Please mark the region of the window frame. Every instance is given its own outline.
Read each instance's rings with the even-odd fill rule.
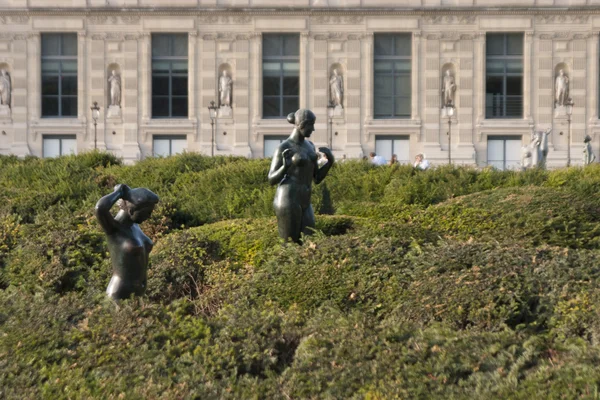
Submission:
[[[485,67],[485,119],[522,119],[524,115],[524,33],[520,32],[486,32]],[[488,79],[491,77],[502,77],[502,93],[500,96],[502,100],[502,108],[501,115],[494,115],[494,110],[493,105],[487,105],[488,93]],[[503,55],[488,55],[487,51],[490,35],[503,35]],[[508,35],[520,35],[522,41],[521,54],[517,55],[509,54],[508,50],[509,42]],[[521,95],[508,95],[508,80],[513,77],[517,77],[521,78]],[[519,115],[508,115],[507,109],[509,98],[520,98],[520,102],[521,106]],[[488,73],[488,65],[490,61],[503,61],[503,73]],[[508,72],[507,64],[512,61],[521,61],[521,73]]]
[[[173,140],[180,140],[185,141],[186,145],[186,152],[187,150],[187,135],[162,135],[152,135],[152,157],[169,157],[182,153],[177,153],[173,154]],[[169,155],[167,156],[157,155],[155,152],[155,140],[169,140]]]
[[[404,163],[409,164],[411,163],[410,156],[410,135],[375,135],[375,149],[377,149],[377,142],[380,140],[391,140],[392,143],[391,156],[395,155],[394,154],[398,155],[398,151],[395,147],[395,141],[398,140],[406,141],[408,150],[408,159],[404,160],[398,160],[399,163]],[[391,158],[385,161],[389,163]],[[382,155],[377,152],[376,152],[377,155]]]
[[[406,32],[401,32],[387,33],[384,32],[380,33],[375,33],[373,39],[373,107],[373,119],[412,119],[412,62],[413,54],[412,50],[413,42],[412,33]],[[378,114],[376,107],[377,97],[391,97],[389,96],[377,96],[376,81],[378,76],[391,76],[392,85],[391,98],[391,114]],[[376,51],[376,39],[387,36],[392,38],[392,47],[394,54],[396,49],[396,41],[398,37],[405,36],[410,40],[410,55],[399,55],[395,54],[389,55],[378,55]],[[408,77],[410,93],[407,95],[396,95],[396,77]],[[407,114],[396,114],[396,101],[401,98],[408,99],[409,108]],[[377,62],[392,62],[392,73],[378,73],[376,66]],[[396,63],[402,61],[407,62],[409,68],[408,72],[396,70]]]
[[[188,118],[190,113],[189,108],[189,39],[187,34],[181,33],[152,33],[151,38],[151,69],[150,73],[151,77],[151,119],[183,119]],[[160,36],[169,37],[169,56],[161,55],[155,55],[152,42]],[[168,78],[168,95],[155,95],[153,82],[155,77],[160,78]],[[186,95],[173,95],[173,78],[181,78],[186,77]],[[167,99],[168,107],[168,115],[155,115],[154,99]],[[173,99],[185,99],[186,109],[185,115],[173,115]],[[175,41],[178,37],[185,40],[186,56],[174,56]],[[169,62],[169,67],[167,72],[154,72],[154,62],[162,62]],[[182,62],[184,60],[186,64],[186,73],[173,72],[173,63]]]
[[[284,112],[284,100],[289,99],[297,99],[297,104],[296,109],[290,112],[295,112],[300,106],[300,54],[300,37],[299,33],[266,33],[262,35],[262,63],[261,67],[262,79],[262,119],[279,119],[286,118],[288,113]],[[265,71],[264,66],[266,62],[271,63],[279,63],[279,95],[265,95]],[[284,79],[286,76],[284,70],[284,63],[297,63],[299,67],[297,76],[298,82],[298,91],[296,95],[288,95],[284,94]],[[284,39],[294,36],[298,41],[298,55],[284,55]],[[265,55],[265,41],[268,37],[272,38],[276,36],[279,41],[279,55]],[[279,115],[265,115],[265,98],[279,98]]]
[[[41,102],[40,107],[40,114],[41,118],[78,118],[78,91],[79,87],[78,76],[78,44],[77,33],[73,32],[59,32],[57,33],[51,32],[41,34],[40,47],[40,75],[41,83],[40,98]],[[58,54],[50,55],[45,55],[43,50],[44,36],[49,37],[54,36],[59,38],[58,45]],[[75,50],[75,55],[63,55],[63,37],[68,35],[74,36],[76,45]],[[44,94],[44,77],[55,77],[59,80],[57,84],[58,92],[56,95],[52,94]],[[75,95],[63,95],[63,82],[65,77],[75,77]],[[57,114],[44,114],[44,98],[51,98],[57,100]],[[68,99],[75,99],[75,113],[67,115],[63,114],[63,98]],[[54,73],[44,72],[44,62],[58,62],[58,72]],[[63,61],[75,62],[75,72],[63,72]]]
[[[267,140],[280,140],[279,144],[282,144],[281,143],[289,138],[289,135],[264,135],[263,138],[263,158],[272,158],[274,154],[267,155],[265,151],[266,149],[266,144],[265,146]]]

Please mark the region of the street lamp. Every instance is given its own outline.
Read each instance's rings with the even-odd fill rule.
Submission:
[[[217,107],[214,101],[210,101],[210,105],[208,107],[210,115],[212,132],[211,141],[211,157],[214,156],[215,138],[215,122],[217,115]]]
[[[448,128],[449,126],[448,135],[448,163],[451,164],[451,131],[452,117],[454,116],[455,108],[451,103],[444,105],[444,107],[445,113],[448,119]]]
[[[95,101],[94,100],[92,108],[91,106],[90,108],[92,112],[92,117],[94,124],[94,149],[97,149],[97,120],[99,119],[100,109],[100,108],[97,101]]]
[[[571,145],[571,118],[573,111],[574,103],[573,101],[570,97],[565,104],[568,124],[568,142],[567,163],[567,167],[569,167],[571,163],[571,153],[570,149]]]
[[[332,125],[334,113],[335,106],[333,102],[334,101],[330,101],[327,107],[329,123],[329,132],[328,136],[329,148],[332,149],[332,138],[333,134]]]

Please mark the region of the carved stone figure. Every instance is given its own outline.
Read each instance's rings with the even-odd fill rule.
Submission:
[[[227,71],[223,70],[222,76],[220,77],[219,82],[220,104],[221,107],[226,106],[231,108],[231,101],[232,87],[233,81],[228,75]]]
[[[522,171],[531,167],[536,167],[545,168],[549,148],[548,147],[548,137],[551,132],[550,128],[545,131],[539,131],[534,133],[530,144],[522,148],[521,157],[521,165]]]
[[[555,86],[555,103],[557,107],[566,105],[569,98],[569,77],[565,74],[563,69],[560,69],[558,76],[556,77]]]
[[[152,241],[143,233],[138,225],[150,217],[153,210],[159,199],[157,195],[145,188],[130,189],[127,185],[118,184],[112,193],[101,198],[96,205],[95,210],[96,216],[102,228],[106,234],[113,268],[113,275],[106,291],[107,295],[116,300],[126,298],[132,295],[143,295],[146,290],[148,258],[153,246]],[[120,199],[120,210],[114,218],[110,211],[111,207]]]
[[[588,135],[586,135],[584,139],[584,151],[583,149],[584,156],[584,165],[588,165],[591,164],[595,161],[596,157],[592,150],[592,148],[591,144],[592,138]]]
[[[11,95],[11,81],[10,76],[6,70],[2,69],[0,72],[0,104],[5,106],[10,107]]]
[[[343,80],[342,76],[338,75],[337,69],[334,69],[329,83],[330,87],[330,95],[331,101],[335,107],[339,106],[343,108],[343,96],[344,92],[343,85]]]
[[[310,234],[315,225],[314,211],[310,202],[313,181],[317,184],[323,181],[334,162],[334,157],[329,148],[322,147],[318,150],[325,155],[328,161],[319,168],[318,163],[318,157],[313,143],[308,140],[313,132],[316,119],[315,114],[307,109],[300,109],[294,113],[288,114],[287,121],[295,125],[289,138],[282,142],[274,153],[268,177],[269,183],[273,185],[278,184],[274,201],[275,212],[277,217],[279,236],[297,243],[301,243],[301,233]]]
[[[108,80],[110,84],[110,106],[116,106],[120,107],[121,99],[121,77],[115,72],[117,71],[113,69],[111,75]]]
[[[446,106],[455,105],[455,93],[457,88],[454,77],[451,73],[450,69],[448,69],[443,79],[443,87],[442,91],[443,97],[443,105]]]

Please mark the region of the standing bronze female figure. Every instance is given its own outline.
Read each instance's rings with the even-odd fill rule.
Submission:
[[[307,140],[313,132],[316,118],[313,112],[307,109],[301,109],[288,115],[287,120],[295,126],[289,138],[281,143],[274,155],[268,176],[270,185],[278,184],[274,202],[274,206],[277,217],[279,233],[280,237],[300,243],[301,233],[310,234],[315,225],[315,219],[313,209],[310,202],[312,181],[318,184],[325,178],[334,161],[333,155],[329,149],[324,147],[319,148],[320,152],[326,155],[328,162],[319,168],[317,162],[318,158],[313,143]]]
[[[138,295],[144,295],[146,288],[148,259],[154,243],[142,232],[138,224],[149,218],[156,204],[159,200],[158,196],[149,190],[144,188],[131,189],[126,185],[120,184],[114,187],[114,192],[101,198],[96,205],[95,209],[97,218],[106,235],[113,268],[113,275],[106,291],[108,296],[116,300],[126,298],[133,294]],[[121,209],[114,218],[110,212],[110,208],[119,200],[121,200],[120,207]]]

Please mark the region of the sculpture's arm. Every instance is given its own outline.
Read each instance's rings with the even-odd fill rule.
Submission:
[[[120,199],[125,198],[129,188],[128,186],[120,184],[114,187],[114,192],[103,197],[98,201],[95,207],[95,211],[96,217],[104,231],[108,234],[112,233],[117,230],[119,225],[110,212],[110,210],[115,203]]]
[[[291,164],[291,149],[285,149],[282,151],[280,146],[275,152],[272,161],[270,169],[268,176],[269,183],[272,185],[278,184],[284,177],[288,169]]]
[[[325,147],[320,147],[319,150],[322,154],[323,152],[328,160],[329,161],[318,169],[318,165],[315,169],[314,178],[313,178],[315,183],[318,184],[324,180],[333,164],[334,164],[335,160],[333,155],[329,149]]]

